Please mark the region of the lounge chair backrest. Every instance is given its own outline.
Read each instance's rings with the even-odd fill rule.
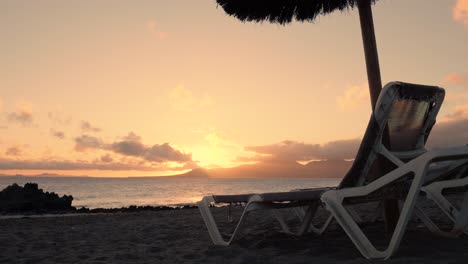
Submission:
[[[339,188],[352,187],[366,185],[386,173],[382,168],[395,167],[402,162],[406,162],[426,152],[425,145],[431,130],[436,121],[436,117],[444,99],[445,93],[444,88],[398,82],[390,82],[382,89],[359,150],[351,168],[340,184]],[[388,132],[388,141],[384,142],[382,136]]]

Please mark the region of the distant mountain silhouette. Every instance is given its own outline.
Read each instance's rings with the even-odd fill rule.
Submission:
[[[261,162],[254,164],[243,165],[230,168],[211,168],[213,169],[197,168],[193,169],[185,173],[171,176],[151,176],[154,177],[169,177],[212,178],[342,178],[349,169],[352,164],[350,161],[338,160],[327,160],[325,161],[316,161],[310,162],[304,165],[293,161],[279,161]],[[45,173],[37,175],[30,175],[27,177],[89,177],[87,176],[71,176]],[[6,175],[0,174],[0,176],[24,176],[22,175]],[[140,176],[139,178],[144,178]]]
[[[304,165],[296,162],[262,162],[254,164],[244,165],[231,168],[224,168],[204,169],[198,168],[180,175],[181,176],[200,177],[223,178],[342,178],[352,165],[352,162],[341,160],[328,160],[326,161],[318,161],[310,162]]]
[[[183,176],[194,178],[205,178],[210,177],[210,174],[208,170],[203,168],[194,168],[196,169],[192,169],[192,170],[182,174],[176,175],[174,176],[179,177],[185,177]],[[167,176],[170,177],[175,177],[173,176]]]

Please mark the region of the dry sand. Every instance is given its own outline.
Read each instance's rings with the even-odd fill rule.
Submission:
[[[169,211],[80,215],[69,217],[52,217],[9,219],[0,219],[0,263],[225,263],[374,263],[383,261],[368,261],[363,258],[340,227],[335,222],[329,230],[319,237],[310,234],[300,237],[294,237],[281,233],[278,225],[266,212],[254,212],[249,218],[245,231],[230,247],[213,246],[197,208]],[[412,221],[400,247],[398,254],[385,263],[468,263],[468,236],[457,239],[442,238],[433,235],[416,221]],[[382,228],[382,221],[365,226],[366,232],[380,243],[384,243]],[[226,208],[215,208],[215,216],[225,223],[220,226],[228,231],[233,225],[226,222]],[[434,215],[439,217],[439,223],[447,223],[438,211],[432,209]],[[233,210],[238,214],[241,208],[237,207]]]

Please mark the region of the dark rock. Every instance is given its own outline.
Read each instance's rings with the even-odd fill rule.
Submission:
[[[15,183],[7,187],[0,192],[0,212],[7,213],[24,212],[47,213],[53,211],[74,211],[77,209],[72,206],[73,196],[64,195],[61,197],[53,192],[45,192],[41,189],[38,188],[38,184],[34,183],[27,183],[22,187]]]

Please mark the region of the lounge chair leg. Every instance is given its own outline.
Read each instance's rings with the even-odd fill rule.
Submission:
[[[464,233],[468,235],[468,191],[465,195],[460,211],[459,211],[453,228],[451,233],[452,233],[457,236],[458,236]]]
[[[232,213],[232,204],[231,202],[228,206],[228,222],[233,222]]]
[[[261,202],[263,199],[258,195],[253,195],[249,200],[234,231],[231,236],[228,240],[224,240],[215,221],[209,208],[211,204],[215,202],[212,196],[207,196],[202,199],[198,204],[199,209],[206,226],[209,232],[210,236],[212,240],[215,245],[219,245],[228,246],[232,241],[240,229],[247,216],[249,212],[257,209],[255,205],[257,202]]]
[[[395,253],[398,247],[414,208],[416,200],[420,190],[427,162],[426,160],[422,160],[410,169],[398,171],[398,175],[405,175],[411,172],[414,172],[414,178],[404,204],[396,227],[389,244],[386,250],[382,251],[376,249],[363,232],[350,214],[345,208],[343,204],[345,190],[332,190],[325,192],[322,196],[322,200],[326,205],[327,210],[329,210],[337,221],[348,235],[362,255],[368,259],[381,258],[387,259]],[[355,191],[351,189],[346,190],[348,194],[346,197],[353,197]]]
[[[327,219],[321,227],[318,227],[314,225],[311,223],[309,229],[310,230],[314,233],[318,235],[322,234],[328,227],[333,219],[333,215],[331,214],[330,214]]]
[[[299,219],[301,222],[303,218],[304,218],[306,210],[307,210],[307,206],[303,206],[299,207],[294,207],[293,210],[296,215]]]
[[[300,221],[301,223],[299,227],[299,230],[296,232],[291,231],[284,218],[279,211],[279,209],[276,209],[272,210],[272,213],[277,220],[280,224],[284,232],[291,235],[299,236],[304,234],[308,229],[313,217],[317,210],[318,206],[317,202],[312,205],[308,206],[307,207],[305,214],[302,218],[300,216]]]
[[[444,182],[436,182],[428,186],[423,187],[422,189],[426,194],[427,198],[434,201],[445,214],[453,221],[454,225],[453,229],[450,232],[442,231],[436,233],[439,235],[451,237],[457,237],[464,233],[468,236],[468,192],[466,193],[460,211],[442,194],[443,189],[456,186],[462,186],[468,182],[468,177],[466,177],[461,179]]]
[[[316,226],[312,223],[313,215],[314,217],[316,213],[315,211],[312,215],[312,219],[308,225],[309,226],[308,231],[304,230],[303,233],[308,232],[312,232],[315,234],[319,235],[323,233],[327,228],[333,220],[333,216],[330,214],[325,222],[320,226]],[[307,208],[310,208],[307,206],[304,206],[300,207],[294,207],[293,209],[302,224],[304,224],[304,220],[306,215]],[[319,206],[318,205],[316,209],[317,211]]]
[[[380,201],[378,204],[375,212],[372,216],[370,220],[371,224],[372,223],[376,222],[379,217],[379,216],[383,215],[383,201]]]
[[[414,172],[414,177],[411,186],[407,195],[405,201],[401,210],[400,216],[391,239],[386,253],[385,259],[390,258],[398,249],[402,238],[406,229],[408,222],[413,214],[414,208],[422,186],[425,173],[427,169],[426,166],[429,162],[420,162],[417,168]]]
[[[322,200],[326,205],[327,210],[329,210],[341,226],[351,239],[355,245],[364,257],[368,259],[372,257],[372,253],[367,250],[373,247],[369,241],[360,230],[358,226],[351,216],[344,207],[337,191],[333,190],[327,192],[322,196]],[[353,231],[355,230],[359,230],[358,232]]]
[[[415,214],[423,223],[431,232],[437,234],[441,234],[441,230],[439,228],[424,212],[419,206],[415,206]]]
[[[348,209],[348,211],[355,221],[359,224],[364,222],[353,206],[348,206],[347,211]]]

